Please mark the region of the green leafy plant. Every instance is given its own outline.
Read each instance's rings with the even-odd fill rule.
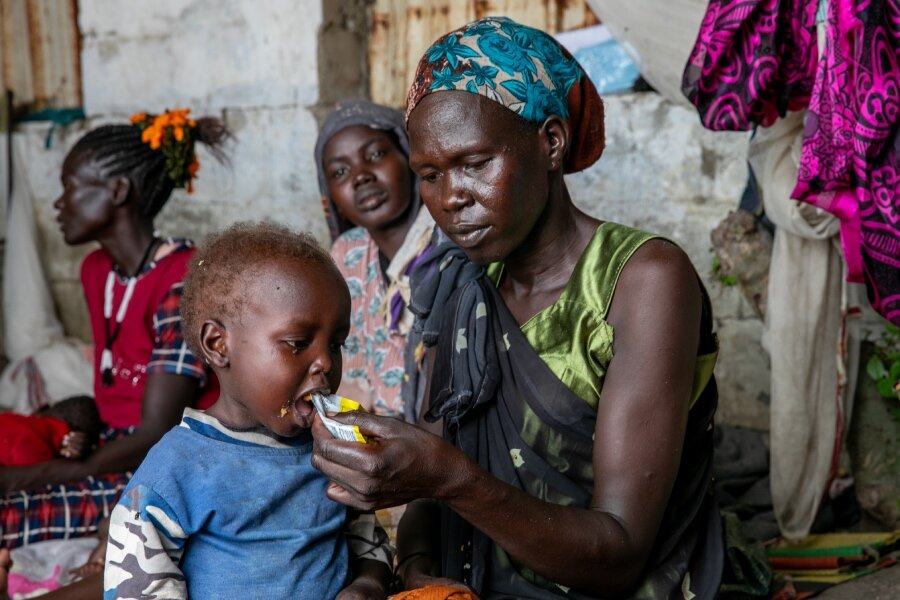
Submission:
[[[866,374],[875,382],[878,393],[884,398],[900,400],[900,327],[888,323],[879,340],[874,344],[872,354],[866,365]],[[895,416],[900,417],[900,407],[893,411]]]
[[[722,273],[722,265],[720,257],[716,254],[714,250],[710,249],[712,254],[711,263],[711,269],[712,273],[723,287],[731,287],[737,285],[738,281],[736,275],[726,274]]]

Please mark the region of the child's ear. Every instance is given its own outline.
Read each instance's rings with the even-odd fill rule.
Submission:
[[[201,349],[206,363],[218,368],[227,368],[229,365],[229,360],[227,354],[227,331],[224,325],[217,320],[211,319],[205,321],[201,327],[200,340]]]
[[[129,178],[125,176],[116,177],[113,190],[113,201],[115,206],[120,206],[125,204],[128,200],[131,189],[131,182]]]

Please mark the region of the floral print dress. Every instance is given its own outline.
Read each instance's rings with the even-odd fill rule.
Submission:
[[[387,287],[380,263],[378,248],[365,229],[358,227],[344,232],[334,243],[331,253],[349,288],[351,299],[351,330],[344,347],[343,380],[367,392],[369,397],[356,398],[365,408],[379,415],[403,416],[403,401],[401,397],[401,387],[404,375],[404,352],[406,337],[400,329],[392,330],[390,326],[390,312],[386,303]]]

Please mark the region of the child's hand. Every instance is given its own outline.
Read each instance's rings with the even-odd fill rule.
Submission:
[[[96,558],[92,555],[88,561],[79,567],[70,570],[69,573],[73,580],[80,580],[92,575],[103,573],[105,565],[105,557]],[[105,551],[105,542],[102,545]]]
[[[105,556],[108,543],[108,533],[110,520],[106,517],[99,525],[97,535],[99,542],[89,556],[87,561],[79,567],[70,571],[70,574],[76,579],[82,579],[90,575],[102,573],[105,565]]]
[[[387,592],[383,582],[378,578],[365,575],[360,575],[354,580],[336,596],[336,600],[385,600],[387,597]]]
[[[63,436],[60,452],[61,456],[68,458],[80,458],[86,453],[88,444],[87,434],[79,431],[72,431]]]

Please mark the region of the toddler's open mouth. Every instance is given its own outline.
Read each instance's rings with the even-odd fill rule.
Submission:
[[[312,404],[312,399],[314,394],[329,394],[330,390],[313,390],[303,394],[297,399],[287,401],[281,406],[279,417],[284,418],[292,414],[295,421],[304,426],[309,426],[311,423],[311,417],[315,410]]]

